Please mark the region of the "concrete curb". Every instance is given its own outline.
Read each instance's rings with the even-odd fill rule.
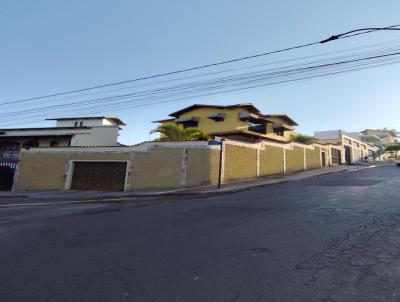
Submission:
[[[216,189],[211,191],[201,191],[193,193],[194,192],[185,192],[177,193],[177,195],[172,195],[170,196],[189,195],[212,195],[227,194],[240,192],[248,190],[255,188],[266,186],[295,181],[322,176],[333,174],[339,174],[337,173],[356,171],[364,169],[371,168],[372,167],[362,167],[354,169],[349,169],[338,171],[331,171],[323,173],[316,175],[305,176],[294,179],[285,179],[256,184],[251,184],[237,188],[220,189],[220,190]]]
[[[111,195],[104,198],[100,197],[84,198],[77,200],[59,200],[57,201],[51,200],[43,202],[20,203],[6,204],[0,204],[0,208],[21,207],[44,206],[58,205],[79,204],[110,203],[115,203],[135,199],[150,199],[146,201],[142,201],[142,203],[151,203],[151,199],[157,197],[168,197],[191,196],[195,197],[198,196],[209,196],[225,194],[231,194],[250,190],[261,187],[279,184],[293,181],[297,181],[309,178],[312,178],[345,172],[359,171],[364,169],[376,167],[377,166],[360,166],[362,167],[345,169],[338,171],[327,171],[323,173],[315,175],[308,175],[294,174],[290,176],[297,177],[292,179],[284,179],[270,180],[262,183],[249,184],[237,187],[207,190],[203,191],[190,191],[190,189],[180,189],[163,192],[152,192],[140,194],[134,193],[122,196],[118,195]],[[20,194],[22,198],[24,194]],[[25,196],[28,197],[25,193]]]

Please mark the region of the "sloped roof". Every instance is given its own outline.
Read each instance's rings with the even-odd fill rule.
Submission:
[[[248,110],[249,112],[258,114],[260,113],[259,109],[254,106],[253,104],[249,103],[241,103],[243,104],[223,105],[217,105],[199,104],[195,104],[182,109],[172,113],[168,115],[174,117],[178,117],[182,114],[189,111],[200,108],[208,108],[223,109],[244,108]]]
[[[172,118],[167,118],[169,119],[165,119],[152,121],[152,123],[159,123],[168,122],[172,122],[176,119]]]
[[[288,125],[293,126],[298,126],[298,124],[292,119],[287,115],[285,114],[263,114],[262,116],[266,118],[268,118],[275,117],[280,118],[286,121]]]

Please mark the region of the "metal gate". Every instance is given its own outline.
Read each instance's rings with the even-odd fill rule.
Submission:
[[[15,171],[17,166],[18,162],[17,160],[9,159],[0,159],[0,191],[11,191],[12,189],[14,178]]]
[[[341,165],[342,163],[342,154],[340,150],[332,148],[331,151],[331,163],[335,165]]]
[[[123,191],[125,186],[126,170],[127,162],[98,162],[82,161],[82,162],[73,162],[73,172],[71,186],[71,190],[91,190],[114,191]]]
[[[345,152],[345,160],[346,164],[350,165],[352,162],[352,150],[350,146],[346,146],[345,144],[344,148]]]
[[[325,152],[321,152],[321,163],[322,167],[326,167],[326,154]]]

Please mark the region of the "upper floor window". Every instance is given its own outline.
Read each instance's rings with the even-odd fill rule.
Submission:
[[[80,123],[79,121],[79,126],[82,127],[83,127],[83,121],[81,121]]]
[[[284,131],[281,129],[274,129],[274,133],[279,136],[284,136]]]
[[[185,118],[180,118],[175,120],[175,123],[183,126],[183,128],[187,128],[198,127],[199,122],[200,118],[198,117],[183,117]]]
[[[351,145],[351,143],[352,143],[350,139],[345,138],[343,139],[344,143],[345,143],[349,145]]]
[[[74,122],[74,127],[78,127],[78,122]]]
[[[213,120],[216,122],[221,122],[225,120],[225,113],[213,113],[209,115],[206,117]]]
[[[250,125],[248,129],[251,131],[256,132],[262,134],[266,134],[267,132],[267,125],[266,123],[258,124],[254,124],[250,123]]]
[[[187,129],[185,128],[194,128],[198,127],[198,122],[196,121],[192,121],[183,123],[182,122],[183,128]]]

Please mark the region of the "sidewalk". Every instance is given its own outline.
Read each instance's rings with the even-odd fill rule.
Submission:
[[[91,191],[51,191],[29,192],[0,192],[0,208],[12,204],[21,206],[30,204],[35,205],[62,204],[108,202],[115,202],[137,198],[152,200],[158,197],[165,196],[203,196],[208,195],[233,193],[247,190],[258,187],[319,176],[348,171],[354,171],[369,168],[372,166],[336,166],[281,175],[276,175],[229,182],[223,184],[219,190],[216,185],[188,188],[184,188],[164,190],[115,192]]]
[[[216,185],[212,186],[192,188],[187,189],[183,192],[187,193],[191,192],[197,194],[209,194],[232,193],[243,191],[253,188],[265,186],[275,184],[304,179],[314,177],[326,175],[348,171],[357,171],[357,170],[376,167],[372,165],[370,166],[341,166],[329,167],[312,170],[298,172],[288,173],[283,175],[279,175],[267,176],[257,178],[234,181],[227,183],[223,184],[219,190]]]

